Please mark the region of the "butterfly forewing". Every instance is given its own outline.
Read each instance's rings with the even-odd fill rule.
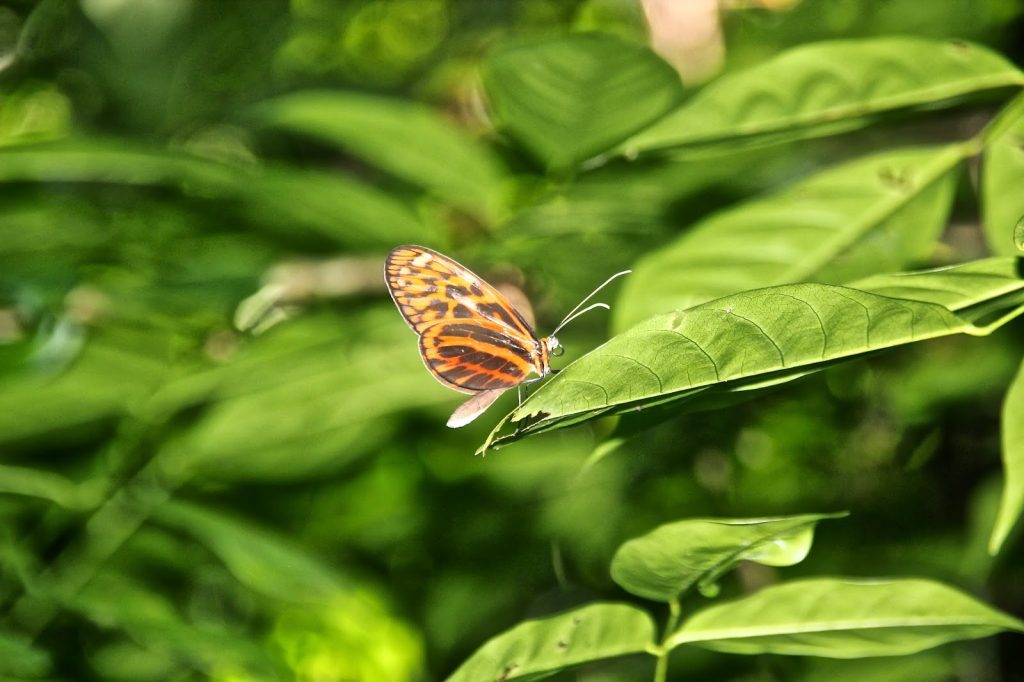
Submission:
[[[411,327],[419,333],[435,322],[447,319],[469,320],[483,318],[508,329],[509,333],[528,341],[536,341],[534,332],[519,313],[502,294],[468,269],[451,259],[430,249],[417,246],[400,246],[391,251],[386,262],[386,279],[390,293],[401,313]]]

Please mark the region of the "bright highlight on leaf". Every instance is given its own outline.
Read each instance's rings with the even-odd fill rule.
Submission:
[[[1002,409],[1001,430],[1002,457],[1005,481],[998,516],[989,543],[990,554],[997,554],[1024,511],[1024,362],[1022,364],[1006,395]]]

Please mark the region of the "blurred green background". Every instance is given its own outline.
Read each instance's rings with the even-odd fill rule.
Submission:
[[[987,338],[949,338],[839,367],[728,410],[681,417],[634,437],[581,476],[581,466],[602,436],[599,425],[526,440],[481,459],[471,455],[513,399],[510,395],[470,427],[454,432],[443,424],[461,397],[431,380],[383,285],[383,257],[393,246],[412,241],[440,249],[493,280],[525,290],[545,331],[596,284],[715,210],[876,145],[954,139],[993,111],[984,102],[849,134],[708,162],[613,165],[575,174],[547,173],[529,153],[494,130],[478,70],[492,48],[511,38],[599,30],[642,45],[648,40],[643,10],[634,1],[323,0],[42,0],[0,4],[0,678],[15,680],[441,680],[484,641],[523,619],[598,598],[627,598],[608,578],[608,560],[619,543],[662,522],[690,516],[750,516],[850,510],[851,517],[822,526],[811,558],[784,575],[922,575],[961,586],[1011,614],[1024,615],[1024,547],[1017,539],[995,560],[985,550],[999,495],[999,408],[1019,361],[1024,329],[1018,322]],[[734,2],[717,6],[682,66],[686,90],[809,41],[899,34],[971,40],[1024,64],[1024,7],[1014,0]],[[688,651],[673,661],[673,679],[1024,679],[1019,637],[1007,635],[880,663],[738,657]],[[985,252],[966,175],[942,246],[928,264],[978,258]],[[607,338],[608,317],[593,313],[560,335],[570,360]],[[559,677],[595,682],[649,678],[650,661],[627,660]],[[774,569],[741,574],[754,586],[772,580]]]

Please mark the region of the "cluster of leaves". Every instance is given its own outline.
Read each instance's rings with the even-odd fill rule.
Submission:
[[[963,545],[991,531],[990,443],[962,450],[979,464],[966,475],[922,466],[933,456],[956,463],[957,436],[991,433],[991,404],[1021,359],[1008,322],[1023,300],[1012,229],[1020,212],[1021,72],[981,44],[918,38],[869,38],[810,44],[722,77],[691,96],[668,66],[644,47],[636,11],[615,15],[609,2],[454,3],[445,0],[317,2],[113,3],[47,0],[0,12],[2,35],[0,144],[0,675],[8,679],[391,679],[442,678],[484,640],[530,613],[550,613],[617,588],[676,605],[690,578],[707,588],[735,562],[693,568],[715,551],[656,532],[610,558],[623,537],[680,516],[787,514],[798,508],[852,509],[852,530],[813,564],[819,574],[924,574],[984,591],[994,563]],[[485,432],[444,430],[455,397],[429,379],[380,282],[382,255],[403,241],[436,246],[489,275],[515,264],[526,271],[542,319],[550,319],[613,270],[636,269],[615,306],[613,341],[578,360],[511,414],[521,442],[500,457],[469,458]],[[730,610],[782,595],[765,613],[784,625],[829,614],[818,602],[798,612],[784,590],[819,585],[847,594],[851,618],[863,612],[860,587],[815,581],[785,584],[699,612],[655,638],[649,616],[633,605],[581,607],[603,648],[564,638],[581,612],[519,626],[468,660],[457,677],[537,676],[618,654],[653,652],[663,672],[675,645],[783,653],[793,644],[706,633],[751,615]],[[860,650],[837,632],[796,653],[892,654],[1017,627],[1016,622],[936,582],[894,581],[907,606],[938,614],[939,624]],[[750,21],[732,46],[741,65],[809,38],[907,31],[898,16],[916,16],[917,0],[887,1],[894,24],[807,22],[823,9],[811,1],[768,25]],[[1003,546],[1023,503],[1020,373],[1004,404],[1005,499],[992,548]],[[938,240],[979,153],[981,206],[992,259]],[[930,34],[987,38],[1008,19],[944,8]],[[718,657],[674,664],[673,671],[717,679],[750,673],[752,664]],[[616,31],[494,42],[494,31],[550,33],[551,25]],[[839,365],[887,349],[939,336],[912,355]],[[600,335],[593,318],[568,332],[572,352]],[[1015,612],[1014,575],[993,584],[994,601]],[[950,659],[931,659],[912,679],[935,679],[956,669]],[[936,427],[945,409],[968,405],[972,424]],[[590,432],[559,427],[615,415],[595,425],[609,437],[595,449]],[[722,548],[748,541],[729,534],[760,525],[720,523]],[[891,275],[915,266],[956,261],[949,270]],[[891,519],[914,517],[920,524],[886,536]],[[735,407],[681,423],[678,416],[725,404]],[[814,373],[776,396],[756,391]],[[971,650],[987,671],[1001,665],[991,652]],[[674,596],[651,591],[652,577],[671,582]],[[490,116],[479,117],[478,67]],[[933,353],[952,355],[939,382]],[[971,628],[947,622],[959,612],[977,620]],[[421,100],[442,101],[461,125]],[[634,668],[598,672],[636,680]],[[383,83],[400,97],[366,93]],[[906,471],[893,461],[910,449]]]
[[[575,665],[627,654],[647,653],[657,658],[655,680],[666,680],[669,653],[676,647],[690,645],[728,653],[798,655],[843,658],[902,655],[914,653],[952,640],[987,636],[1002,630],[1024,630],[1024,623],[992,609],[948,586],[921,579],[865,580],[814,578],[773,585],[750,595],[697,611],[681,621],[681,599],[695,588],[708,597],[716,596],[718,580],[743,561],[772,566],[790,566],[803,560],[810,550],[816,522],[841,515],[794,516],[765,519],[711,519],[687,520],[663,525],[622,545],[611,560],[611,576],[623,589],[637,596],[669,604],[670,617],[657,642],[653,622],[645,611],[629,604],[595,603],[552,617],[524,623],[488,642],[448,679],[452,681],[533,679]]]

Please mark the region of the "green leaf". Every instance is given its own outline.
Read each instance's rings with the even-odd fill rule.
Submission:
[[[936,303],[964,316],[973,308],[981,306],[993,301],[1016,300],[1024,289],[1024,279],[1019,272],[1017,258],[986,258],[961,264],[925,270],[871,276],[851,283],[851,287],[894,298],[910,299]]]
[[[456,403],[458,397],[429,378],[415,349],[415,338],[388,303],[360,315],[296,319],[256,338],[230,365],[183,378],[164,387],[146,407],[155,415],[172,413],[192,404],[200,408],[190,429],[165,440],[159,457],[169,476],[196,474],[220,480],[298,480],[340,469],[373,452],[392,437],[399,411]]]
[[[920,106],[930,107],[994,90],[1024,85],[1024,75],[1006,59],[981,46],[960,41],[940,41],[911,37],[882,37],[857,40],[834,40],[795,47],[751,69],[720,78],[672,113],[628,141],[625,147],[632,152],[746,139],[758,141],[812,137],[862,127],[880,113]]]
[[[100,627],[120,631],[142,646],[160,651],[171,651],[181,660],[193,668],[210,674],[227,669],[248,671],[262,679],[272,668],[268,655],[257,644],[256,638],[229,628],[227,624],[191,622],[185,619],[172,602],[158,591],[114,573],[102,573],[91,581],[80,594],[68,600],[65,605],[90,619]]]
[[[808,280],[837,284],[877,272],[894,271],[927,257],[945,225],[955,189],[954,171],[965,155],[960,145],[936,148],[908,149],[873,154],[819,173],[772,194],[717,213],[701,221],[669,245],[638,262],[615,307],[615,328],[622,330],[654,314],[691,306],[738,291]]]
[[[1024,97],[1020,97],[1002,112],[995,124],[997,133],[986,140],[983,157],[981,183],[983,225],[987,243],[992,252],[998,255],[1016,255],[1022,244],[1020,222],[1024,216],[1024,192],[1020,191],[1024,183]]]
[[[351,247],[381,247],[408,240],[422,240],[425,226],[409,207],[385,193],[362,182],[342,175],[293,170],[286,167],[260,167],[231,164],[181,152],[130,146],[124,143],[99,140],[73,140],[65,142],[17,146],[0,150],[0,183],[112,183],[135,186],[165,186],[205,198],[233,202],[258,225],[279,234],[294,235],[298,226]]]
[[[38,469],[0,464],[0,493],[24,495],[48,500],[68,509],[85,509],[93,506],[101,500],[101,491],[94,486],[80,485],[58,474]]]
[[[741,391],[780,383],[823,368],[835,362],[895,346],[957,333],[986,334],[1021,309],[985,329],[977,328],[939,304],[887,297],[850,288],[819,284],[797,284],[755,290],[729,296],[682,311],[656,316],[617,336],[577,360],[549,380],[496,427],[484,447],[488,448],[505,421],[517,422],[517,432],[500,442],[606,415],[624,413],[686,399],[715,386],[719,391]]]
[[[837,658],[906,655],[953,641],[985,637],[1003,631],[1023,631],[1024,623],[996,610],[953,588],[927,580],[855,581],[840,579],[818,578],[797,581],[766,588],[755,594],[702,610],[687,621],[668,641],[670,647],[689,644],[727,653],[803,655]]]
[[[446,682],[478,682],[482,680],[537,680],[575,665],[644,651],[653,644],[654,627],[649,615],[637,607],[624,604],[596,603],[557,615],[524,622],[488,641],[448,678]]]
[[[157,509],[156,519],[192,534],[220,558],[238,581],[255,591],[271,598],[287,602],[321,603],[339,594],[343,590],[341,579],[320,562],[273,534],[201,506],[173,500]]]
[[[484,66],[484,83],[498,126],[516,138],[549,168],[560,169],[572,166],[610,148],[666,112],[680,100],[681,86],[674,70],[643,46],[606,35],[593,33],[540,38],[507,44],[492,52]]]
[[[694,519],[665,524],[642,536],[629,540],[618,549],[611,563],[612,579],[629,592],[642,597],[668,602],[676,599],[693,586],[709,585],[739,562],[745,560],[773,566],[788,566],[802,561],[810,550],[815,524],[822,519],[839,518],[846,514],[812,514],[784,517],[753,519]]]
[[[1023,215],[1016,225],[1014,233],[1014,240],[1016,248],[1020,251],[1024,251],[1024,217]]]
[[[443,199],[463,208],[484,211],[493,204],[501,177],[500,164],[487,147],[474,141],[431,108],[414,102],[341,91],[308,91],[295,93],[260,104],[253,112],[255,119],[264,125],[316,138],[358,156],[398,177],[428,189]]]
[[[1002,455],[1005,480],[998,516],[989,541],[989,552],[994,555],[998,552],[1024,510],[1024,362],[1019,370],[1008,391],[1002,408]]]
[[[49,655],[44,651],[34,647],[12,634],[0,632],[0,675],[8,675],[27,678],[35,678],[40,677],[48,673],[51,667]]]

